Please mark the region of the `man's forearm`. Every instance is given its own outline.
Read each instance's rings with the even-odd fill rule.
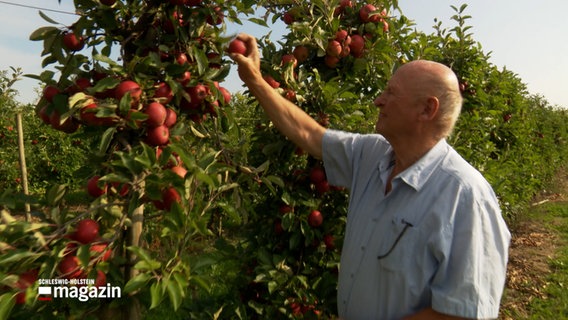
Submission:
[[[321,158],[322,154],[321,144],[325,128],[322,126],[305,112],[293,103],[283,97],[267,83],[261,78],[257,77],[256,79],[247,81],[247,85],[252,94],[256,97],[268,117],[273,123],[278,130],[306,152],[317,158]]]

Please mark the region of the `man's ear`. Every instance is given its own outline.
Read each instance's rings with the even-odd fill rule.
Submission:
[[[433,97],[428,97],[424,104],[423,103],[423,108],[419,116],[420,120],[425,121],[430,121],[434,119],[438,113],[440,104],[439,105],[439,101],[437,97],[431,96]]]

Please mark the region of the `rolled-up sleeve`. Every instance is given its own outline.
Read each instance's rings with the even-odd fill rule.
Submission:
[[[364,135],[327,129],[322,140],[322,157],[326,170],[327,178],[330,184],[350,188],[357,174],[356,170],[361,167],[376,166],[377,159],[391,148],[381,135]]]

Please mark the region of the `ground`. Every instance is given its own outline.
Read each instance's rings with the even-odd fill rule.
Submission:
[[[505,293],[501,305],[501,319],[509,320],[529,317],[530,311],[528,307],[529,302],[536,298],[546,298],[545,290],[547,283],[547,276],[552,272],[550,262],[562,244],[562,240],[548,224],[544,223],[542,218],[533,216],[520,221],[511,228],[512,237],[510,250]],[[568,171],[562,171],[556,178],[552,191],[545,192],[534,200],[532,207],[537,207],[551,201],[558,202],[565,202],[568,206]],[[515,315],[514,319],[511,315]]]

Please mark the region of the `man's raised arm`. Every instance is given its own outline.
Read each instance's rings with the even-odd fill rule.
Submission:
[[[245,34],[239,34],[237,38],[245,43],[246,47],[246,51],[245,56],[235,52],[231,54],[232,59],[238,64],[238,72],[240,77],[253,95],[254,95],[269,118],[278,130],[298,146],[316,158],[321,159],[322,155],[322,139],[326,129],[296,105],[283,97],[264,80],[260,68],[260,56],[255,37]]]

